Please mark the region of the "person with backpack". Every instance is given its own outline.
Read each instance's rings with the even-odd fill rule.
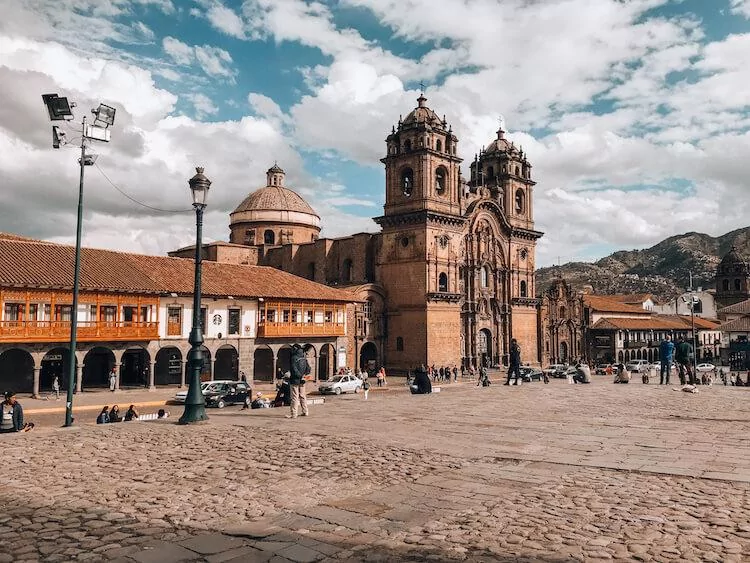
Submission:
[[[515,374],[514,384],[519,385],[521,358],[521,350],[516,339],[515,338],[511,340],[510,353],[510,364],[505,385],[510,385],[511,376]]]
[[[692,348],[690,344],[684,340],[684,336],[680,336],[676,348],[675,359],[678,365],[681,385],[686,385],[685,371],[688,375],[690,385],[695,385],[696,383],[694,374],[691,368],[691,360]]]
[[[292,350],[290,371],[291,401],[290,414],[285,416],[288,418],[296,419],[298,415],[298,410],[301,406],[301,416],[308,416],[308,406],[306,400],[305,381],[304,377],[310,373],[311,369],[305,355],[305,352],[299,344],[294,344]]]

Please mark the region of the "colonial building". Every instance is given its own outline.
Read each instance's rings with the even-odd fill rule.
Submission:
[[[575,290],[562,278],[558,277],[546,291],[542,294],[540,308],[540,336],[542,365],[546,366],[550,364],[567,363],[578,358],[582,358],[586,355],[585,342],[584,294]]]
[[[422,364],[451,365],[495,365],[507,363],[511,337],[519,340],[524,362],[538,363],[538,301],[535,297],[535,246],[542,233],[534,229],[532,167],[522,150],[506,139],[502,129],[470,165],[470,180],[462,179],[457,138],[448,122],[428,107],[422,94],[416,108],[394,126],[386,139],[384,214],[374,219],[381,227],[380,233],[362,233],[338,239],[319,239],[319,216],[298,194],[285,185],[285,173],[276,165],[268,170],[266,185],[252,192],[231,215],[230,242],[207,246],[207,252],[222,260],[269,265],[318,282],[350,289],[362,304],[351,308],[348,313],[355,326],[347,342],[347,356],[362,368],[383,365],[401,372]],[[174,256],[189,256],[189,248],[170,253]],[[248,247],[244,253],[237,245]]]
[[[750,299],[719,309],[719,317],[723,323],[718,327],[722,333],[721,356],[724,363],[729,365],[736,370],[750,369]]]
[[[83,248],[82,253],[76,351],[76,388],[107,386],[110,371],[114,368],[118,386],[153,388],[157,385],[184,385],[189,332],[192,324],[193,261]],[[347,360],[339,352],[346,350],[347,308],[355,298],[349,292],[335,289],[268,267],[206,262],[203,266],[203,288],[200,318],[205,341],[203,377],[237,379],[240,370],[250,379],[271,380],[277,368],[288,370],[292,342],[303,343],[315,377],[324,379]],[[0,380],[3,388],[38,395],[41,389],[50,389],[55,375],[64,389],[68,380],[74,248],[0,233]]]

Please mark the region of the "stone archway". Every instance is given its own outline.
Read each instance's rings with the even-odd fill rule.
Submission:
[[[34,393],[34,370],[35,364],[33,356],[27,351],[19,348],[11,348],[0,353],[0,388],[4,391],[13,391],[19,393]],[[49,387],[51,389],[51,381]]]
[[[120,372],[120,387],[149,387],[150,355],[146,349],[142,348],[132,348],[125,351],[122,356]]]
[[[58,377],[61,390],[67,390],[68,384],[70,365],[70,356],[68,348],[61,347],[57,347],[48,351],[42,359],[40,366],[40,389],[51,389],[55,377]],[[76,356],[76,367],[78,364],[78,360]],[[74,380],[74,389],[76,388]],[[77,377],[77,373],[73,378]]]
[[[239,380],[239,356],[237,351],[232,345],[223,345],[216,351],[214,367],[214,379]]]
[[[212,369],[212,355],[209,349],[205,346],[201,346],[202,356],[202,364],[200,377],[201,381],[211,381],[213,372]]]
[[[182,372],[183,368],[182,353],[178,347],[169,346],[160,349],[156,355],[154,381],[154,385],[180,385],[182,380]]]
[[[277,373],[280,368],[282,374],[286,375],[290,371],[291,367],[291,354],[292,348],[288,345],[284,345],[278,350],[276,359]]]
[[[360,349],[359,360],[359,366],[360,370],[364,370],[371,374],[379,368],[378,361],[378,350],[376,345],[372,342],[365,342]]]
[[[272,350],[266,346],[255,348],[254,355],[254,364],[253,381],[273,381],[274,377],[274,355]]]
[[[558,363],[568,363],[569,359],[569,353],[568,346],[567,342],[563,341],[564,342],[560,342],[560,362]]]
[[[314,382],[318,380],[317,363],[317,352],[315,348],[312,344],[306,344],[302,346],[310,368],[310,372],[309,376],[313,378]]]
[[[324,381],[332,377],[335,372],[335,356],[336,358],[335,347],[331,344],[325,344],[321,347],[318,359],[318,379]]]
[[[493,340],[491,331],[485,328],[480,330],[478,334],[478,353],[480,362],[480,366],[488,367],[492,366],[493,352],[492,348],[493,344]]]
[[[82,387],[109,387],[109,375],[116,362],[115,356],[111,349],[101,346],[96,346],[87,352],[83,360],[82,383]]]

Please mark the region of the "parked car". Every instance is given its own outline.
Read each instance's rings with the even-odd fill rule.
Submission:
[[[208,391],[204,394],[206,406],[212,407],[223,408],[227,405],[241,404],[245,404],[249,405],[250,401],[251,389],[245,382],[231,382],[229,383],[218,383],[210,386]]]
[[[716,371],[716,368],[717,369],[715,365],[710,363],[701,363],[696,366],[696,370],[699,372],[707,372]]]
[[[614,372],[614,367],[612,364],[608,364],[604,363],[606,364],[601,364],[597,365],[594,371],[594,375],[612,375]]]
[[[538,368],[525,366],[520,368],[520,372],[522,381],[526,382],[537,381],[541,381],[543,378],[543,374],[542,370]]]
[[[201,382],[201,390],[204,396],[209,392],[209,386],[212,390],[214,385],[220,384],[237,383],[230,380],[210,380],[212,381]],[[186,399],[188,393],[188,389],[177,392],[173,399],[175,402],[184,403]]]
[[[549,377],[553,377],[558,378],[566,377],[567,366],[563,364],[552,364],[544,370],[548,375]]]
[[[639,373],[646,372],[649,368],[649,361],[640,359],[642,360],[632,360],[626,364],[626,368],[629,372],[634,373]]]
[[[319,383],[318,387],[318,391],[322,394],[332,393],[337,395],[349,392],[359,393],[359,392],[364,382],[355,375],[337,375],[331,380]]]

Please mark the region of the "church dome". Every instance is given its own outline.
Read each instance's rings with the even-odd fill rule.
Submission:
[[[747,257],[743,256],[736,247],[733,245],[731,249],[722,259],[719,265],[719,271],[729,273],[741,273],[750,275],[750,262]]]
[[[274,245],[292,243],[303,243],[317,240],[320,230],[320,217],[310,205],[297,192],[284,186],[285,172],[275,163],[267,172],[267,185],[252,192],[244,199],[230,215],[230,240],[235,243],[252,245],[261,243]]]
[[[298,194],[292,190],[281,186],[266,186],[255,191],[248,195],[239,205],[234,211],[234,213],[242,212],[266,210],[276,211],[281,210],[305,213],[318,217],[312,207]]]
[[[406,127],[415,126],[421,124],[426,124],[438,128],[444,128],[446,123],[432,110],[425,105],[427,100],[422,94],[418,99],[418,106],[407,115],[402,121],[400,125],[402,127]]]

